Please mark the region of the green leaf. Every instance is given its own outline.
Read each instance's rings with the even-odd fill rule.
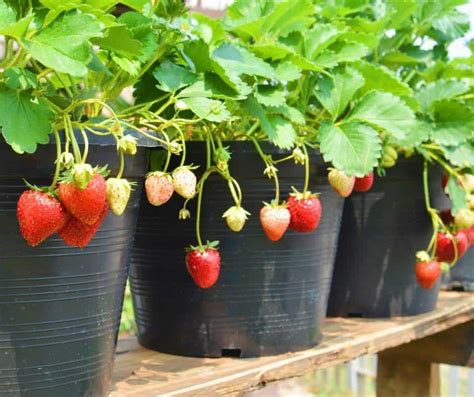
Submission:
[[[432,106],[435,102],[440,100],[454,98],[469,91],[469,86],[462,81],[458,80],[439,80],[426,86],[421,88],[418,92],[417,97],[424,111],[429,111]]]
[[[391,51],[384,55],[381,60],[381,63],[389,65],[411,65],[420,63],[424,63],[422,59],[418,59],[403,52],[397,51]]]
[[[0,0],[0,31],[6,27],[7,27],[16,22],[16,15],[15,11],[6,4],[4,0]]]
[[[194,83],[198,79],[197,75],[186,69],[167,60],[166,60],[153,70],[153,74],[156,79],[159,83],[159,88],[164,91],[170,92],[174,92],[181,88],[189,85]]]
[[[120,4],[121,3],[139,12],[144,10],[144,7],[150,3],[150,0],[120,0]]]
[[[91,60],[91,45],[89,40],[94,37],[102,36],[101,25],[94,16],[87,14],[68,13],[58,18],[51,24],[30,39],[23,41],[25,47],[31,54],[34,58],[46,66],[54,69],[57,71],[79,77],[84,76],[87,72],[87,65]]]
[[[320,133],[320,149],[326,162],[331,162],[338,169],[342,170],[349,175],[355,175],[361,177],[371,172],[378,163],[378,159],[381,155],[382,148],[378,133],[370,127],[364,124],[356,122],[343,123],[340,127],[328,122],[324,122],[321,126]]]
[[[108,28],[104,37],[94,39],[93,43],[98,45],[102,48],[113,52],[121,56],[131,58],[135,58],[141,55],[142,44],[140,41],[133,39],[132,34],[126,25],[119,25]]]
[[[294,144],[296,137],[296,133],[291,123],[286,119],[278,115],[267,113],[264,108],[260,105],[254,97],[250,97],[242,103],[243,108],[252,116],[257,118],[260,122],[262,130],[273,143],[279,147],[286,149],[291,148]]]
[[[275,76],[277,80],[288,82],[293,81],[299,79],[301,75],[301,70],[299,67],[288,61],[279,63],[275,69]]]
[[[209,17],[203,14],[197,13],[193,13],[192,16],[195,20],[196,19],[200,26],[209,28],[205,30],[211,33],[205,36],[207,37],[203,37],[207,43],[212,44],[224,41],[227,39],[227,35],[222,24],[217,20]]]
[[[118,23],[125,24],[131,32],[133,39],[140,41],[141,47],[140,55],[138,58],[141,62],[145,62],[153,58],[159,46],[153,28],[153,20],[137,12],[126,12],[120,16],[117,20]]]
[[[10,36],[18,40],[20,40],[22,36],[26,33],[30,24],[34,17],[33,13],[28,15],[15,22],[5,25],[0,27],[0,34],[7,36]]]
[[[35,74],[31,72],[26,69],[22,69],[15,67],[4,71],[5,81],[6,86],[12,89],[17,90],[26,90],[32,88],[38,88],[39,83]]]
[[[285,104],[286,102],[285,98],[283,94],[282,88],[278,86],[265,86],[259,85],[261,86],[257,86],[257,90],[255,96],[259,103],[265,106],[280,106]]]
[[[226,120],[230,118],[230,114],[226,107],[224,103],[220,101],[207,98],[199,97],[192,97],[190,98],[185,98],[181,99],[198,117],[203,118],[210,121],[219,122]]]
[[[275,74],[273,68],[263,60],[257,57],[242,47],[238,47],[228,43],[224,43],[213,52],[213,58],[227,71],[239,75],[243,74],[260,76],[267,78],[274,78]]]
[[[325,50],[316,58],[314,62],[319,66],[323,68],[331,68],[341,63],[346,62],[353,62],[358,60],[366,56],[368,52],[368,48],[360,43],[339,43],[335,46],[333,46],[329,49]]]
[[[451,147],[447,146],[443,148],[446,158],[455,166],[466,168],[474,168],[474,140],[471,141],[456,147]]]
[[[383,129],[393,134],[396,139],[401,140],[405,139],[408,132],[415,126],[415,116],[412,110],[397,97],[389,93],[385,93],[377,91],[372,91],[365,95],[356,105],[350,115],[348,120],[361,121]]]
[[[431,136],[434,141],[441,145],[454,146],[458,146],[470,139],[474,137],[474,111],[467,106],[454,100],[443,100],[435,103],[434,108],[435,127],[433,128]]]
[[[186,41],[183,45],[183,52],[184,56],[192,65],[195,71],[199,73],[207,71],[211,71],[213,68],[211,60],[209,53],[209,45],[202,40],[198,40]]]
[[[43,99],[37,99],[25,92],[20,92],[3,87],[0,87],[0,107],[2,110],[0,113],[0,124],[2,127],[2,133],[5,140],[17,153],[33,153],[36,149],[38,144],[45,144],[49,142],[48,136],[51,131],[51,123],[52,113]]]
[[[469,23],[469,15],[455,10],[453,10],[448,12],[433,20],[432,23],[433,28],[438,31],[441,35],[443,39],[448,40],[453,40],[463,36],[469,31],[470,24]]]
[[[180,91],[177,96],[178,98],[195,97],[204,97],[222,99],[227,99],[242,100],[251,92],[250,88],[244,95],[233,90],[218,76],[212,73],[206,73],[203,79],[201,78],[193,84]]]
[[[355,32],[346,32],[339,35],[339,40],[349,42],[354,42],[359,43],[373,50],[379,44],[379,39],[376,35],[367,33]]]
[[[397,77],[395,73],[381,65],[377,65],[363,61],[359,61],[353,64],[353,67],[359,71],[365,79],[365,83],[361,88],[359,92],[360,94],[364,94],[370,91],[375,90],[389,92],[395,95],[401,96],[413,94],[411,88]]]
[[[252,45],[250,49],[256,54],[263,59],[268,59],[277,60],[285,58],[289,54],[293,53],[293,49],[283,44],[275,42],[270,44],[264,43],[266,44],[259,44],[259,43]]]
[[[293,123],[299,125],[304,125],[306,122],[304,115],[297,109],[293,107],[286,105],[275,107],[267,107],[267,112],[269,113],[282,115],[283,116]]]
[[[293,147],[296,137],[296,133],[293,126],[290,121],[278,115],[268,114],[268,119],[271,126],[271,134],[270,130],[264,129],[267,134],[275,145],[281,148],[286,149]]]
[[[335,121],[339,115],[341,115],[359,88],[363,86],[364,82],[364,77],[354,69],[347,67],[349,68],[340,69],[334,72],[331,77],[325,76],[319,81],[315,91],[315,95],[321,103],[329,112]]]
[[[308,59],[316,59],[316,57],[320,52],[328,47],[332,44],[337,40],[341,33],[335,26],[327,24],[316,24],[312,29],[305,34],[305,54]]]
[[[127,58],[119,56],[119,55],[112,54],[111,57],[114,62],[123,70],[132,76],[137,76],[140,72],[140,62],[137,60],[131,60]]]
[[[398,145],[405,148],[413,148],[418,146],[422,143],[430,139],[431,129],[429,125],[420,121],[416,121],[411,128],[407,130],[405,136],[398,139],[390,139],[390,142]]]
[[[446,189],[452,203],[452,212],[455,213],[460,209],[468,207],[467,206],[466,193],[464,189],[460,185],[455,177],[450,177]]]

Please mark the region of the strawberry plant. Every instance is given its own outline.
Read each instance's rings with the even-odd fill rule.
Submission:
[[[123,177],[126,156],[134,156],[137,151],[137,138],[140,134],[163,144],[168,143],[142,130],[144,126],[136,122],[133,117],[136,111],[148,108],[151,104],[135,107],[126,104],[120,95],[124,89],[134,84],[162,57],[181,36],[178,19],[184,11],[183,3],[173,0],[159,2],[144,0],[122,2],[130,8],[117,17],[114,13],[118,1],[112,0],[100,1],[76,0],[65,3],[57,0],[20,1],[0,0],[0,33],[4,39],[5,50],[1,61],[2,71],[0,75],[0,105],[3,110],[0,115],[1,137],[17,154],[34,153],[39,145],[55,142],[57,155],[53,179],[48,187],[29,186],[17,205],[21,233],[30,245],[36,245],[57,231],[66,243],[83,247],[92,237],[110,208],[117,215],[122,215],[130,198],[132,184]],[[109,136],[116,142],[119,165],[117,175],[105,180],[109,173],[102,164],[88,164],[90,135],[102,137]],[[72,215],[64,227],[63,212]],[[72,239],[73,231],[88,237]]]
[[[188,200],[199,195],[209,174],[218,173],[228,181],[230,192],[236,204],[223,214],[231,230],[241,230],[248,215],[241,206],[242,192],[226,167],[232,156],[222,141],[251,140],[263,161],[263,171],[275,184],[275,196],[261,213],[262,227],[268,233],[267,214],[278,213],[279,234],[271,233],[273,241],[286,231],[287,204],[281,200],[278,179],[278,164],[284,161],[295,161],[305,166],[309,160],[307,149],[319,150],[332,169],[329,179],[338,193],[347,198],[353,191],[364,192],[371,189],[376,173],[383,178],[386,169],[395,166],[400,156],[422,156],[429,163],[440,164],[456,181],[471,172],[474,163],[472,150],[472,88],[470,84],[472,58],[450,60],[447,50],[451,42],[468,31],[468,18],[454,7],[459,4],[443,0],[436,5],[408,1],[402,8],[400,2],[386,1],[375,6],[368,1],[339,5],[317,0],[277,1],[236,0],[222,20],[213,20],[199,13],[180,18],[182,39],[173,46],[166,58],[159,61],[144,74],[135,86],[137,104],[149,104],[137,113],[148,127],[164,135],[169,155],[178,154],[182,159],[180,168],[171,173],[175,191]],[[195,181],[190,172],[184,177],[173,177],[184,173],[186,140],[208,140],[208,166],[194,192]],[[472,220],[472,211],[469,207],[469,193],[464,184],[451,182],[447,189],[453,200],[453,214],[465,229]],[[294,150],[289,156],[277,159],[262,152],[261,141],[268,141],[283,149]],[[308,190],[308,172],[303,190],[297,200],[317,200]],[[287,223],[298,231],[295,200],[290,197],[293,219]],[[428,211],[434,218],[434,235],[443,229],[434,210],[428,205]],[[316,209],[305,213],[317,227],[320,210]],[[190,215],[185,205],[179,216],[186,219]],[[166,166],[157,171],[169,175]],[[150,202],[162,202],[152,198]],[[199,242],[202,251],[206,247]]]

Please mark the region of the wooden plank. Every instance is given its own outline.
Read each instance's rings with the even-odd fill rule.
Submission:
[[[386,351],[389,353],[397,354],[407,360],[420,359],[427,362],[448,364],[458,366],[474,367],[474,320],[461,324],[447,330],[394,348]]]
[[[229,358],[213,359],[181,357],[163,354],[144,349],[133,343],[125,349],[119,349],[122,353],[117,356],[114,377],[114,386],[111,397],[148,397],[161,395],[174,396],[235,395],[261,387],[268,383],[302,375],[307,372],[328,367],[349,361],[364,354],[378,352],[441,332],[474,319],[474,293],[443,292],[440,297],[439,307],[435,311],[419,316],[389,319],[328,319],[324,331],[325,336],[321,344],[310,350],[270,357],[251,359],[233,359]]]

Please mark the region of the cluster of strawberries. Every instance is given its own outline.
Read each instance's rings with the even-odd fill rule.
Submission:
[[[102,169],[93,169],[89,164],[77,164],[58,184],[57,189],[32,187],[21,194],[17,204],[17,216],[22,236],[30,246],[37,246],[48,238],[57,233],[67,245],[83,248],[87,246],[94,236],[105,219],[110,209],[118,216],[122,215],[129,201],[132,189],[131,183],[127,179],[121,178],[105,178],[106,171]]]
[[[17,206],[17,215],[21,234],[30,246],[36,246],[57,232],[67,245],[79,247],[85,247],[96,233],[109,211],[109,205],[107,201],[107,191],[105,178],[97,172],[84,189],[79,188],[76,184],[63,182],[59,183],[58,190],[58,198],[48,192],[32,189],[23,192],[19,199]]]
[[[450,264],[462,258],[471,246],[474,245],[474,177],[470,175],[465,175],[465,188],[469,192],[468,203],[469,208],[459,209],[453,217],[452,209],[445,209],[439,214],[443,224],[447,226],[447,231],[438,232],[436,236],[436,242],[435,259],[431,258],[425,251],[418,252],[417,257],[418,261],[416,265],[415,271],[418,282],[424,288],[430,289],[436,284],[442,273],[449,270]],[[445,192],[449,177],[443,175],[442,184],[443,191]]]

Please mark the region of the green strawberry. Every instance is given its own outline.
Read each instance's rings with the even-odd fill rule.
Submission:
[[[113,178],[109,178],[106,183],[106,187],[107,201],[113,213],[118,216],[121,216],[124,212],[129,201],[132,189],[131,183],[127,179]]]
[[[233,206],[226,210],[222,217],[226,219],[227,224],[230,229],[235,232],[240,232],[243,228],[250,213],[240,206]]]

